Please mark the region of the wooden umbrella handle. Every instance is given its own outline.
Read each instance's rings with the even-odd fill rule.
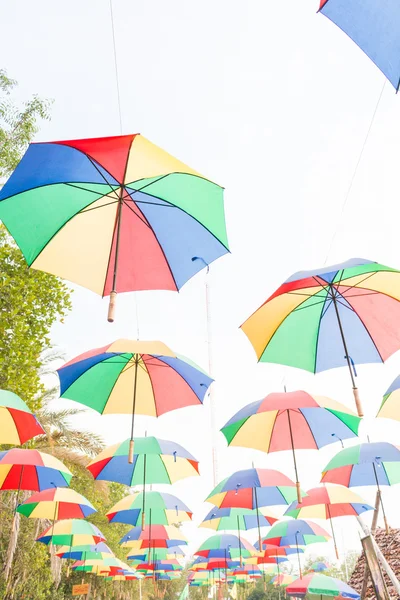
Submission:
[[[354,398],[357,410],[358,415],[359,417],[363,417],[364,415],[358,388],[354,387],[353,390]]]
[[[115,314],[116,302],[117,292],[111,290],[110,295],[109,305],[108,312],[108,322],[113,323],[115,318]]]
[[[298,503],[301,504],[302,502],[302,496],[301,491],[300,482],[296,481],[296,485],[297,495]]]
[[[128,458],[128,462],[131,464],[133,464],[134,454],[134,441],[132,438],[129,443],[129,449]]]

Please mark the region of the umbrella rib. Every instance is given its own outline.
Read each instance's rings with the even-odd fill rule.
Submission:
[[[358,288],[362,283],[370,278],[377,273],[376,272],[376,271],[373,272],[368,274],[365,278],[360,281],[355,285],[351,286],[347,284],[342,284],[345,285],[347,289],[343,292],[342,291],[342,295],[346,293],[349,289],[356,288]],[[338,283],[334,284],[335,288],[336,287],[342,283],[342,279],[340,279]]]
[[[89,189],[82,186],[84,185],[79,185],[75,183],[67,182],[62,182],[62,184],[72,188],[77,189],[90,193],[94,194],[98,194],[99,193],[95,191],[97,190]],[[116,194],[115,190],[111,187],[111,193],[112,193]],[[110,195],[110,192],[107,192],[107,193],[103,195],[106,197]],[[94,185],[89,182],[86,183],[89,185]],[[110,188],[109,184],[107,184]],[[103,184],[98,184],[101,185]]]
[[[123,204],[135,215],[138,219],[150,229],[153,231],[149,223],[143,217],[136,213],[132,207],[124,200],[126,199],[122,199]],[[132,199],[132,203],[134,203],[133,201]]]
[[[85,154],[91,163],[95,168],[98,172],[107,185],[109,186],[112,191],[114,191],[112,185],[108,182],[106,178],[100,170],[97,165],[91,157],[90,155],[84,152],[82,153]],[[112,177],[111,173],[110,173],[107,171],[110,176]],[[105,167],[101,167],[105,170],[106,170]]]

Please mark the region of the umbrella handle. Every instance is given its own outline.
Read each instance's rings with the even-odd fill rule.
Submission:
[[[17,512],[14,512],[14,514],[12,522],[12,526],[11,530],[13,534],[15,531],[16,526]]]
[[[132,438],[129,443],[129,449],[128,458],[128,462],[131,464],[133,464],[134,452],[134,441]]]
[[[302,496],[301,491],[300,482],[296,481],[296,485],[297,495],[298,503],[301,504],[302,502]]]
[[[364,415],[360,397],[359,395],[359,391],[357,387],[353,387],[353,393],[356,406],[358,415],[359,417],[363,417]]]
[[[115,314],[116,302],[117,292],[115,291],[111,291],[110,294],[109,306],[108,311],[108,322],[112,323],[114,322]]]
[[[384,522],[385,526],[386,534],[390,534],[390,528],[388,524],[386,516],[384,516]]]

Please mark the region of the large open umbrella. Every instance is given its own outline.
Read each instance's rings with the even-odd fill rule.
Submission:
[[[180,532],[179,528],[174,526],[152,525],[148,525],[143,529],[140,527],[135,527],[133,528],[121,538],[120,543],[123,547],[129,547],[138,550],[156,548],[170,548],[187,543],[185,536]]]
[[[212,379],[191,362],[177,355],[161,342],[145,342],[121,339],[106,346],[89,351],[75,358],[58,370],[61,397],[70,399],[85,405],[102,414],[132,414],[129,462],[133,462],[133,439],[135,414],[143,414],[157,417],[167,412],[192,405],[201,405]]]
[[[110,298],[109,321],[114,320],[114,306],[117,292],[163,289],[177,291],[196,273],[216,259],[228,252],[223,203],[223,189],[138,134],[124,136],[30,144],[28,150],[0,193],[0,218],[16,241],[29,266],[60,276]],[[205,262],[193,261],[192,257],[202,257]]]
[[[280,586],[285,587],[292,583],[295,579],[296,578],[291,575],[287,574],[283,573],[284,574],[278,574],[273,577],[272,576],[271,583],[275,586]]]
[[[347,487],[366,486],[376,486],[378,498],[381,506],[387,533],[389,528],[383,503],[380,486],[385,485],[393,485],[400,482],[400,449],[386,441],[360,444],[344,449],[335,455],[323,470],[321,481],[325,483],[336,483]]]
[[[322,597],[338,597],[356,600],[360,597],[359,593],[342,581],[338,579],[317,573],[311,573],[295,580],[286,587],[286,594],[290,596],[298,597],[302,598],[308,594]]]
[[[214,506],[205,517],[203,521],[200,523],[199,527],[212,529],[216,531],[238,530],[248,530],[260,527],[269,527],[278,520],[278,516],[272,516],[270,510],[267,514],[263,514],[265,510],[254,510],[239,508],[219,508]]]
[[[355,379],[355,364],[385,362],[400,346],[400,272],[377,263],[356,258],[340,264],[297,273],[288,278],[241,327],[252,344],[260,361],[276,363],[301,368],[314,373],[347,365],[351,379],[354,396],[359,416],[363,414]]]
[[[67,546],[63,546],[55,553],[60,558],[65,559],[69,559],[80,560],[84,557],[92,559],[100,559],[104,558],[108,554],[113,554],[112,550],[103,542],[100,542],[96,544],[79,545],[75,545],[71,547]]]
[[[37,541],[46,544],[50,544],[70,547],[84,545],[91,545],[106,541],[105,538],[99,529],[91,523],[82,519],[70,519],[60,521],[49,527],[38,536]]]
[[[207,558],[223,558],[233,560],[238,559],[241,564],[243,563],[243,559],[257,554],[257,552],[253,545],[241,536],[230,534],[218,534],[210,537],[202,543],[198,549],[193,554]]]
[[[337,559],[339,558],[332,518],[344,516],[357,516],[368,510],[374,510],[374,508],[363,501],[361,497],[342,485],[325,484],[323,487],[317,487],[307,491],[307,496],[303,499],[301,505],[294,501],[286,510],[285,515],[297,518],[311,518],[326,519],[330,521],[331,530]]]
[[[302,572],[300,559],[299,546],[303,546],[314,543],[327,542],[331,537],[323,528],[309,520],[290,520],[286,521],[281,521],[272,526],[262,544],[280,546],[296,546],[300,577],[302,576]]]
[[[317,449],[340,440],[356,437],[361,419],[355,415],[341,404],[326,397],[311,395],[303,391],[285,393],[272,393],[262,400],[254,402],[244,407],[229,420],[221,430],[227,440],[229,445],[254,448],[268,453],[286,450],[292,451],[297,490],[298,501],[301,502],[300,486],[296,458],[296,449]]]
[[[153,491],[130,494],[115,504],[106,514],[109,522],[116,522],[128,524],[136,526],[139,521],[143,522],[143,507],[145,501],[148,512],[145,517],[144,524],[171,525],[191,520],[192,516],[192,511],[178,498],[170,494]],[[146,500],[143,496],[146,492]]]
[[[319,12],[325,16],[334,23],[355,42],[368,57],[372,60],[398,92],[400,81],[400,42],[398,34],[400,27],[400,10],[398,0],[385,0],[385,2],[378,2],[374,0],[354,0],[350,3],[339,0],[320,0]]]
[[[6,390],[0,390],[0,444],[20,445],[24,443],[37,435],[44,434],[44,431],[34,415],[31,412],[28,407],[22,399],[14,393]]]
[[[82,519],[97,511],[92,504],[82,495],[69,488],[52,488],[34,494],[30,497],[18,507],[17,511],[27,517],[36,518],[57,520],[70,519]]]
[[[253,468],[235,472],[230,476],[221,481],[208,496],[205,500],[214,504],[219,508],[245,508],[255,510],[258,518],[257,522],[259,541],[261,545],[260,520],[260,515],[259,511],[260,507],[279,505],[289,505],[296,497],[296,491],[295,484],[285,475],[279,471],[268,469],[259,469]],[[239,516],[237,516],[237,525],[238,533],[240,536],[240,523]],[[302,493],[299,488],[297,492],[301,498]]]

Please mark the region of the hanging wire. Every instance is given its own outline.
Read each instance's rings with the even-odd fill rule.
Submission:
[[[119,80],[118,67],[116,51],[116,44],[114,22],[113,7],[112,0],[109,0],[111,21],[113,46],[115,75],[117,95],[118,106],[119,116],[120,133],[121,135],[123,130],[122,123],[122,116],[120,95]]]
[[[360,153],[345,196],[340,212],[338,216],[337,222],[330,244],[327,251],[326,257],[324,262],[324,266],[326,265],[333,246],[339,230],[340,225],[355,179],[363,156],[376,115],[382,98],[386,83],[386,77],[385,79],[372,115],[367,132],[362,145]]]

